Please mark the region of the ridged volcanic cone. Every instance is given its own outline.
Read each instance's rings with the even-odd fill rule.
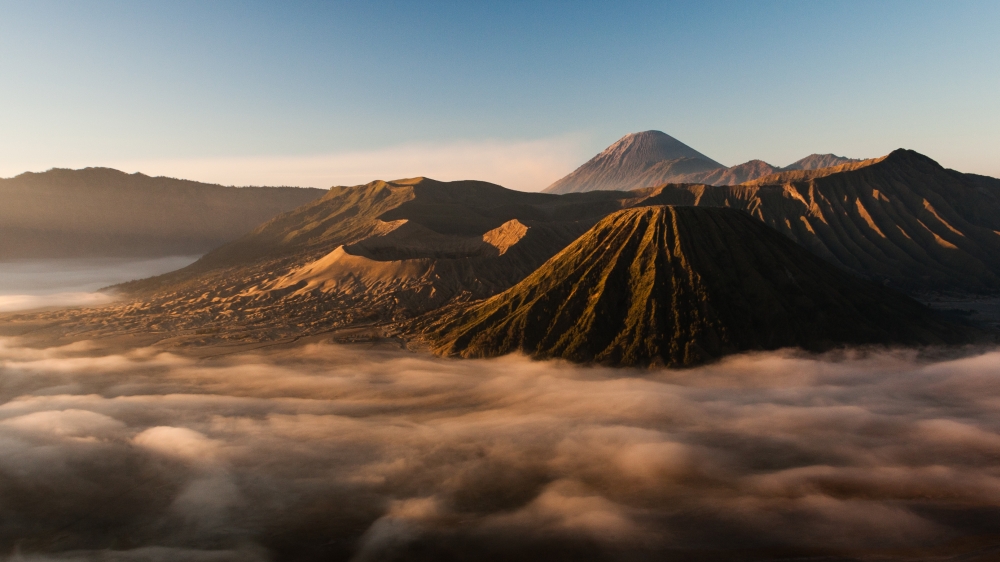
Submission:
[[[497,296],[452,311],[425,325],[425,335],[437,353],[467,357],[490,357],[518,351],[537,357],[622,365],[690,366],[734,352],[796,347],[819,351],[845,344],[954,344],[967,340],[971,331],[948,322],[910,298],[832,266],[745,213],[733,209],[658,206],[624,210],[608,216],[523,281]]]

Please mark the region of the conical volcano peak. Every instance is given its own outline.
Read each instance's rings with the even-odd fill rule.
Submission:
[[[649,165],[664,161],[669,161],[684,158],[699,158],[714,164],[721,165],[673,137],[657,130],[650,130],[641,132],[631,133],[626,135],[611,145],[591,161],[602,159],[612,159],[619,163],[640,164]]]
[[[568,175],[546,188],[545,193],[566,193],[599,190],[627,190],[661,184],[666,180],[682,175],[716,170],[725,167],[676,139],[660,131],[650,130],[626,135]]]

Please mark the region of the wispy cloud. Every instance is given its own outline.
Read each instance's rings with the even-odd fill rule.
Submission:
[[[365,183],[377,179],[387,180],[421,176],[442,180],[476,179],[496,183],[513,189],[535,191],[542,189],[574,169],[588,157],[582,137],[577,134],[557,137],[523,141],[507,141],[495,140],[462,142],[407,144],[372,150],[296,156],[259,156],[210,158],[117,160],[109,159],[99,162],[79,162],[69,167],[104,166],[151,175],[162,175],[228,185],[287,185],[319,187]],[[2,170],[11,176],[25,170]]]

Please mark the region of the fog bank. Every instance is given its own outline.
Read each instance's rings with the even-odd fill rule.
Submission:
[[[193,263],[199,256],[172,256],[161,258],[141,259],[111,258],[26,260],[0,262],[0,312],[30,309],[51,306],[89,306],[103,304],[112,300],[113,296],[97,291],[111,285],[161,274],[179,269]]]
[[[61,348],[28,349],[6,338],[0,345],[0,554],[19,560],[409,560],[538,558],[730,560],[738,548],[746,559],[878,552],[888,558],[919,559],[901,548],[969,548],[969,537],[1000,536],[1000,351],[930,363],[907,351],[818,357],[779,353],[738,356],[714,365],[687,371],[637,371],[590,368],[511,357],[494,360],[443,360],[382,347],[314,345],[287,352],[199,361],[143,348],[119,355],[99,355],[84,342]]]

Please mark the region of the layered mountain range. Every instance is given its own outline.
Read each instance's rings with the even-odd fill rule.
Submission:
[[[277,214],[296,208],[323,195],[326,190],[288,187],[233,187],[138,174],[128,174],[108,168],[87,168],[79,170],[54,169],[41,173],[25,173],[0,182],[0,259],[125,256],[148,257],[181,254],[186,255],[201,254],[243,235]]]
[[[813,154],[780,169],[759,159],[730,167],[724,166],[663,132],[651,130],[626,135],[571,173],[546,188],[547,193],[570,193],[599,190],[628,190],[670,183],[692,183],[714,185],[736,185],[784,171],[821,169],[860,161],[828,154]]]
[[[88,335],[163,334],[163,345],[274,342],[324,334],[346,339],[390,334],[450,355],[487,356],[518,350],[540,356],[623,364],[689,365],[736,351],[792,346],[814,349],[861,343],[905,345],[969,341],[975,330],[953,324],[908,298],[904,292],[1000,293],[1000,180],[956,172],[912,151],[898,150],[882,158],[777,172],[740,185],[668,184],[626,191],[593,191],[567,194],[525,193],[478,181],[443,182],[422,178],[333,187],[320,198],[271,219],[243,237],[217,248],[184,270],[116,287],[127,298],[101,310],[45,312],[42,317],[70,333]]]
[[[964,330],[949,324],[906,296],[852,275],[828,263],[742,212],[724,208],[645,206],[617,212],[605,218],[517,285],[492,298],[436,316],[424,332],[439,353],[469,357],[490,357],[518,351],[538,357],[630,365],[687,366],[739,351],[796,347],[819,351],[835,345],[892,342],[911,345],[962,343]]]

